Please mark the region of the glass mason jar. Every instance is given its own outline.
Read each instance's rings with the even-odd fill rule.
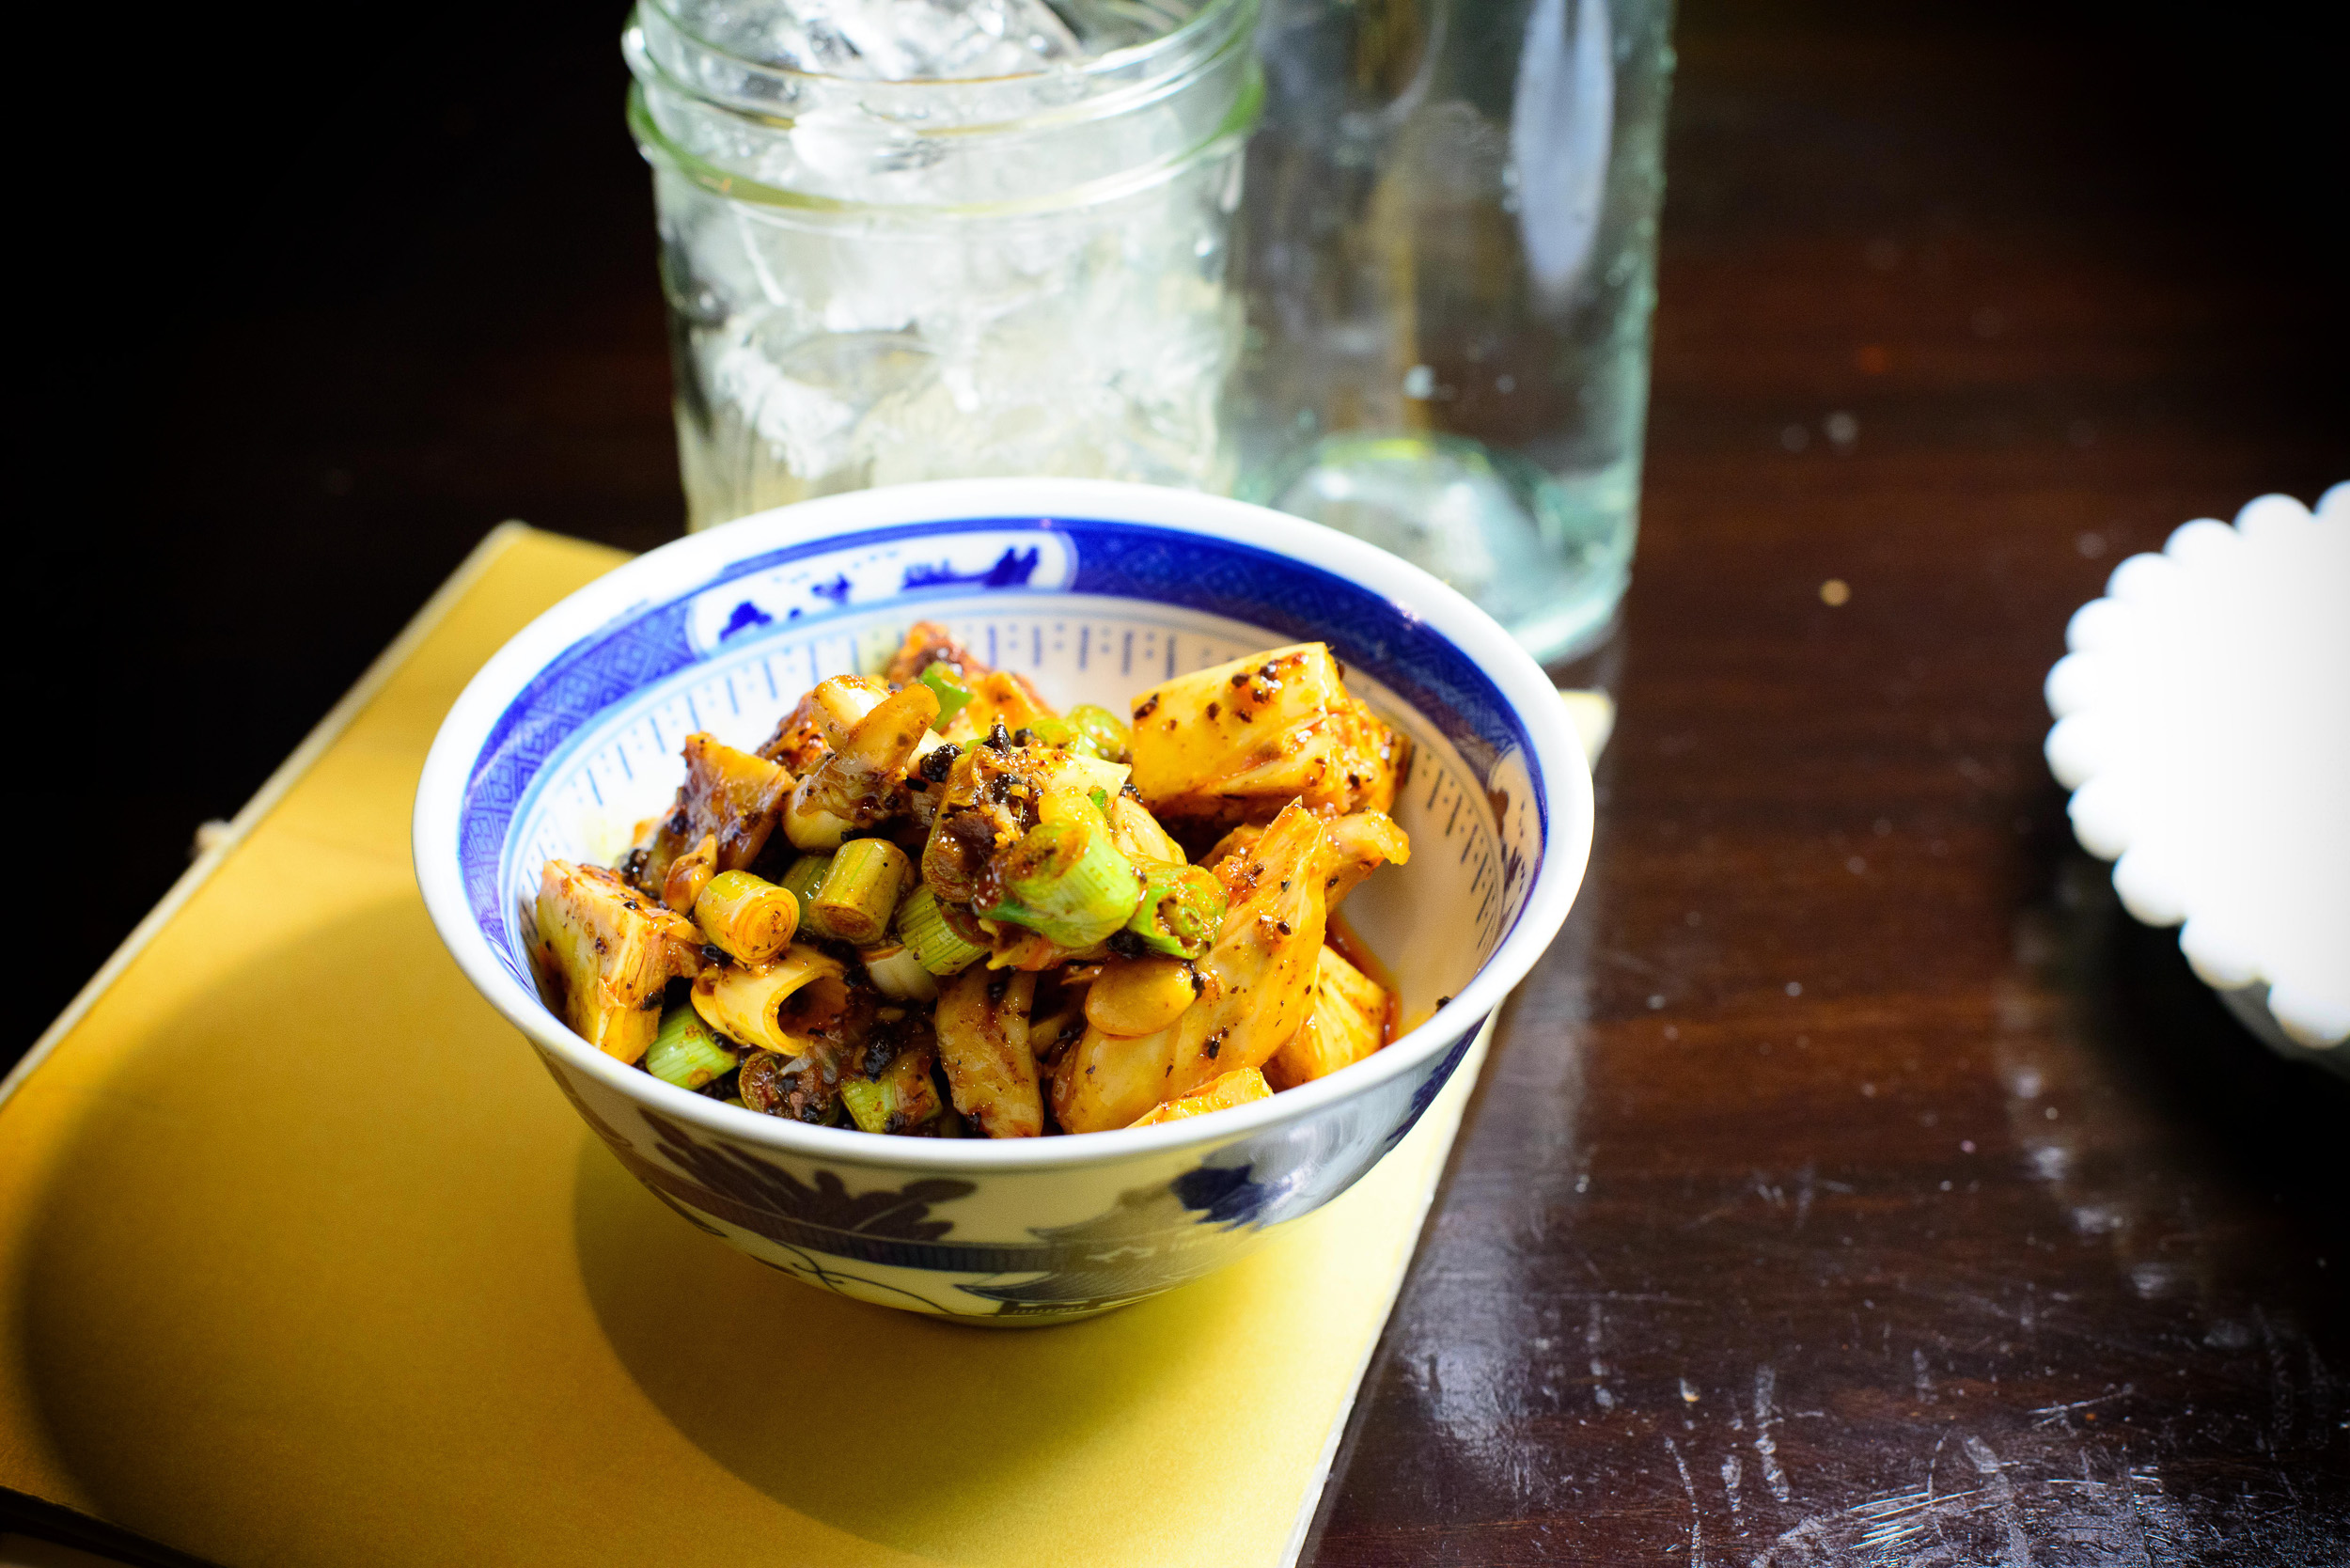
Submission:
[[[1268,78],[1268,110],[1249,150],[1242,258],[1247,301],[1248,351],[1228,413],[1241,494],[1368,538],[1461,587],[1545,661],[1573,655],[1604,634],[1627,582],[1637,517],[1672,0],[1267,0],[1261,48]]]
[[[623,38],[632,133],[654,172],[663,282],[670,312],[681,463],[691,528],[818,494],[901,480],[992,474],[1085,475],[1221,489],[1230,478],[1219,439],[1219,400],[1239,351],[1240,310],[1225,281],[1246,138],[1261,104],[1261,79],[1251,51],[1257,0],[1104,0],[1092,52],[1026,74],[893,80],[824,75],[774,62],[808,52],[772,45],[776,31],[800,25],[782,7],[727,0],[640,0]]]

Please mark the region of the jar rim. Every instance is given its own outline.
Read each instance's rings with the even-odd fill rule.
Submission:
[[[855,219],[861,215],[883,214],[917,221],[1018,217],[1115,200],[1174,178],[1193,165],[1241,144],[1261,115],[1265,94],[1261,69],[1250,60],[1237,96],[1216,127],[1204,138],[1137,165],[1035,196],[978,203],[893,203],[853,200],[782,188],[728,169],[678,144],[654,119],[641,81],[630,83],[625,114],[641,155],[654,166],[670,168],[715,196],[761,207],[790,211],[810,218]]]
[[[890,78],[852,76],[802,69],[744,55],[713,41],[687,24],[679,15],[672,0],[635,0],[639,8],[658,11],[665,24],[713,56],[752,71],[838,89],[863,90],[899,88],[972,88],[1025,83],[1058,77],[1104,76],[1130,71],[1162,53],[1180,53],[1213,24],[1228,24],[1233,13],[1249,8],[1252,0],[1207,0],[1191,19],[1152,39],[1091,55],[1065,68],[992,75]]]

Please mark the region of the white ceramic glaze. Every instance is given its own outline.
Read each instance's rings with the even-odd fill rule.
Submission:
[[[2231,525],[2198,519],[2173,532],[2161,553],[2132,556],[2113,572],[2106,596],[2082,606],[2067,628],[2068,653],[2048,674],[2045,698],[2057,720],[2044,747],[2053,774],[2074,792],[2070,811],[2078,840],[2092,853],[2115,862],[2114,884],[2125,908],[2150,926],[2182,925],[2181,947],[2197,974],[2271,1045],[2350,1071],[2350,485],[2337,485],[2311,510],[2282,494],[2250,501]]]
[[[566,600],[515,637],[466,688],[437,736],[418,791],[416,874],[436,925],[469,979],[523,1030],[578,1109],[632,1170],[688,1218],[773,1264],[869,1301],[995,1322],[1037,1322],[1097,1311],[1190,1279],[1348,1187],[1410,1128],[1554,934],[1579,884],[1592,829],[1590,781],[1580,747],[1549,682],[1499,627],[1435,579],[1358,541],[1261,509],[1189,493],[1093,481],[975,479],[854,493],[745,519],[650,553]],[[797,694],[824,674],[872,666],[916,618],[947,621],[984,657],[1030,676],[1056,701],[1117,703],[1170,674],[1304,637],[1329,640],[1348,664],[1350,685],[1413,735],[1418,752],[1397,814],[1415,845],[1410,865],[1385,869],[1349,900],[1348,915],[1398,975],[1406,1016],[1428,1020],[1364,1063],[1259,1104],[1152,1129],[1000,1142],[884,1137],[763,1117],[665,1084],[590,1049],[547,1011],[526,979],[530,890],[546,857],[612,858],[679,782],[678,743],[695,729],[755,745]]]

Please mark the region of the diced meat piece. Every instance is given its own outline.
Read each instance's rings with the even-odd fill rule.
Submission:
[[[941,785],[933,787],[940,799],[921,858],[922,878],[941,902],[966,905],[978,892],[979,880],[997,854],[1013,846],[1036,822],[1049,775],[1047,754],[1041,748],[1004,748],[979,744],[964,747]]]
[[[784,766],[798,778],[810,775],[848,731],[890,695],[891,684],[867,676],[846,675],[828,678],[802,696],[758,754]]]
[[[1385,862],[1407,863],[1410,852],[1408,838],[1392,819],[1379,811],[1325,816],[1325,835],[1316,861],[1317,872],[1324,879],[1326,905],[1332,912],[1355,886]],[[1246,854],[1261,839],[1264,828],[1244,823],[1224,835],[1198,862],[1213,871],[1245,866]]]
[[[760,747],[758,756],[779,764],[797,777],[812,772],[830,749],[824,726],[818,722],[816,692],[804,694],[797,703],[787,713],[769,740]]]
[[[1407,864],[1410,854],[1409,839],[1392,818],[1380,811],[1368,810],[1337,817],[1326,823],[1324,843],[1316,863],[1324,883],[1324,894],[1328,908],[1335,909],[1352,890],[1383,863]]]
[[[1134,705],[1133,780],[1146,806],[1169,824],[1209,828],[1268,820],[1292,799],[1322,812],[1388,811],[1408,767],[1409,742],[1345,691],[1339,665],[1324,644],[1308,643],[1268,651],[1168,682],[1144,694]]]
[[[1035,1055],[1027,1034],[1036,981],[1034,974],[994,971],[977,964],[959,975],[942,994],[934,1020],[938,1056],[945,1072],[955,1109],[989,1137],[1037,1137],[1043,1132],[1042,1099]]]
[[[865,709],[854,720],[828,733],[830,750],[811,772],[799,778],[786,814],[786,834],[794,847],[809,851],[835,849],[848,837],[904,812],[909,806],[906,768],[928,737],[939,709],[935,695],[918,682],[885,695],[867,707],[861,689],[841,710]],[[834,716],[819,711],[819,725]]]
[[[667,815],[659,820],[633,860],[636,884],[658,897],[665,888],[671,864],[710,836],[715,835],[713,872],[744,869],[756,859],[776,824],[795,780],[788,770],[770,760],[726,745],[705,732],[688,736],[683,746],[687,776]]]
[[[551,985],[559,992],[554,1009],[591,1045],[628,1063],[639,1060],[658,1032],[665,989],[670,979],[692,977],[700,968],[700,933],[691,921],[658,905],[605,868],[552,859],[544,866],[536,908],[540,958]]]
[[[905,684],[917,679],[932,663],[946,663],[966,676],[987,673],[989,666],[975,659],[945,625],[926,620],[916,622],[885,670],[885,680],[894,684]]]
[[[960,715],[944,729],[947,737],[961,743],[984,736],[998,717],[1013,731],[1040,717],[1058,716],[1029,681],[1012,672],[998,670],[978,659],[946,626],[931,620],[915,623],[885,670],[885,679],[896,685],[915,682],[933,664],[945,664],[976,696],[966,723]]]
[[[1244,1068],[1219,1075],[1193,1093],[1157,1105],[1130,1124],[1137,1128],[1181,1120],[1270,1098],[1273,1092],[1264,1074],[1255,1068]]]
[[[1318,957],[1313,1008],[1305,1026],[1269,1059],[1264,1068],[1268,1080],[1277,1089],[1288,1089],[1320,1078],[1373,1054],[1385,1042],[1391,1003],[1389,994],[1375,980],[1347,961],[1335,948],[1325,945]]]
[[[1197,863],[1212,870],[1236,854],[1245,853],[1261,838],[1264,830],[1261,824],[1245,823],[1232,828],[1219,839]]]

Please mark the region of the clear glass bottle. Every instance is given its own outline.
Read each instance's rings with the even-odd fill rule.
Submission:
[[[1228,417],[1242,494],[1363,536],[1437,572],[1479,601],[1541,659],[1570,656],[1603,634],[1627,582],[1636,529],[1670,46],[1670,0],[1268,0],[1260,49],[1269,79],[1266,118],[1249,150],[1243,246],[1249,342]]]
[[[775,0],[640,0],[622,42],[633,75],[629,124],[654,173],[664,286],[670,311],[681,462],[691,528],[817,494],[915,478],[1023,473],[1094,476],[1221,489],[1230,482],[1218,406],[1238,353],[1241,310],[1226,281],[1246,139],[1262,98],[1251,44],[1257,0],[1101,0],[1055,7],[838,4],[791,9]],[[945,41],[895,31],[911,17],[961,28]]]

